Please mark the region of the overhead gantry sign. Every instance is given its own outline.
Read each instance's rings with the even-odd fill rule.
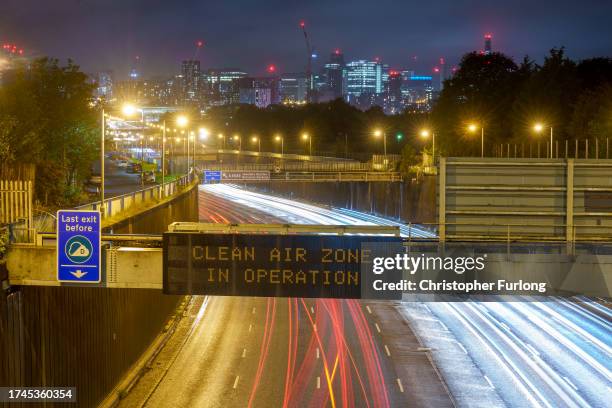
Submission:
[[[235,226],[219,226],[215,224],[200,224],[179,223],[171,225],[170,232],[164,233],[164,294],[196,294],[244,296],[310,297],[333,298],[362,298],[362,266],[371,263],[373,252],[363,244],[401,243],[398,227],[318,226],[247,225]]]

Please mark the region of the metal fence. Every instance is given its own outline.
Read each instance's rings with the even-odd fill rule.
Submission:
[[[28,227],[32,225],[32,181],[4,180],[0,180],[0,225],[14,223],[20,221],[27,220]]]
[[[337,162],[292,162],[270,163],[207,163],[203,165],[206,169],[213,170],[243,170],[252,171],[265,170],[278,172],[285,171],[328,171],[332,172],[343,171],[373,171],[372,164],[366,163],[343,161]]]
[[[144,189],[105,199],[102,208],[100,201],[90,203],[76,207],[77,209],[86,210],[94,210],[103,209],[103,214],[105,218],[111,217],[135,205],[141,204],[153,200],[158,200],[173,195],[183,187],[189,184],[192,179],[192,174],[177,179],[171,182],[167,182],[162,185],[157,185]]]

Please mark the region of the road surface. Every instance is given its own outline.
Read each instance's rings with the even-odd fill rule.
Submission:
[[[419,342],[401,315],[399,304],[326,299],[209,297],[194,297],[188,315],[152,368],[122,403],[124,407],[142,406],[151,407],[320,407],[324,406],[373,407],[452,407],[453,403],[427,353],[421,350]],[[217,195],[201,193],[200,218],[203,222],[278,222],[283,220],[277,209],[274,213],[242,205]],[[323,217],[320,209],[295,206],[291,215],[294,222],[308,223]],[[339,219],[350,220],[350,216],[338,214]]]

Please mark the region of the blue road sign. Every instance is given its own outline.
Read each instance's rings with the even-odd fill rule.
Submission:
[[[221,171],[215,170],[205,170],[204,173],[204,181],[205,183],[216,182],[220,182],[221,180]]]
[[[101,279],[101,219],[99,211],[60,210],[57,213],[57,279],[61,282],[99,283]]]

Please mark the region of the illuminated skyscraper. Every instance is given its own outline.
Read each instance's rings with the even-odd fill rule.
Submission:
[[[343,81],[343,71],[345,64],[343,55],[339,49],[337,49],[330,55],[330,61],[324,66],[325,70],[326,82],[327,88],[333,98],[338,98],[342,97]]]
[[[484,35],[484,54],[486,55],[490,55],[492,52],[492,34],[488,33]]]
[[[183,84],[182,85],[183,99],[185,104],[197,104],[200,99],[201,78],[200,67],[200,61],[196,60],[186,60],[182,62],[182,67],[181,71]]]

